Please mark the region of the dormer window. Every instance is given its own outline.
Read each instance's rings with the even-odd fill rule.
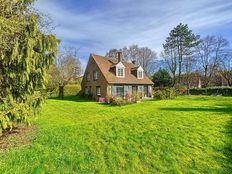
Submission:
[[[137,78],[139,79],[143,79],[144,77],[144,71],[142,67],[140,66],[137,70]]]
[[[116,66],[116,77],[121,78],[125,78],[125,66],[121,63],[123,62],[119,62]]]
[[[143,71],[138,71],[138,79],[143,79]]]
[[[117,68],[117,76],[120,77],[124,77],[124,68]]]

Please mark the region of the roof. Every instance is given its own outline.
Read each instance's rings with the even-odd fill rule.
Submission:
[[[153,82],[148,78],[146,74],[144,74],[144,78],[142,79],[138,79],[133,73],[132,75],[132,70],[139,67],[131,63],[124,61],[122,61],[122,63],[125,67],[125,78],[117,78],[115,73],[109,70],[113,67],[118,63],[118,60],[115,58],[108,58],[101,56],[93,54],[91,54],[91,56],[95,61],[97,65],[103,74],[108,83],[113,84],[148,84],[153,85]]]

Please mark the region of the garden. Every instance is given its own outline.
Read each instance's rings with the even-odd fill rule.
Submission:
[[[44,104],[41,114],[32,121],[32,125],[19,136],[10,135],[0,140],[0,147],[5,147],[0,149],[0,173],[58,173],[99,173],[228,173],[232,172],[232,161],[231,157],[232,149],[232,98],[219,96],[180,96],[172,100],[161,100],[147,101],[136,104],[123,106],[112,106],[88,100],[74,96],[70,96],[61,100],[57,98],[50,99]]]

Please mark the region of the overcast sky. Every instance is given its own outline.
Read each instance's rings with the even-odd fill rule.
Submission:
[[[37,0],[36,5],[37,9],[53,18],[55,27],[54,33],[58,38],[62,40],[62,45],[80,48],[79,55],[85,65],[90,53],[95,53],[103,55],[111,48],[120,48],[127,45],[136,44],[140,46],[147,46],[159,53],[162,49],[162,45],[171,29],[181,22],[183,23],[187,23],[192,30],[203,37],[208,34],[214,34],[224,36],[232,42],[232,0],[64,0]]]

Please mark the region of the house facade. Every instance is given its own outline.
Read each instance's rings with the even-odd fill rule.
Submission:
[[[119,96],[124,97],[128,95],[140,92],[145,97],[152,97],[152,89],[153,83],[147,76],[144,71],[142,67],[122,60],[122,55],[119,51],[117,58],[107,58],[99,55],[91,54],[86,68],[82,82],[82,92],[84,95],[91,96],[94,98],[105,97],[103,98],[114,96]]]

